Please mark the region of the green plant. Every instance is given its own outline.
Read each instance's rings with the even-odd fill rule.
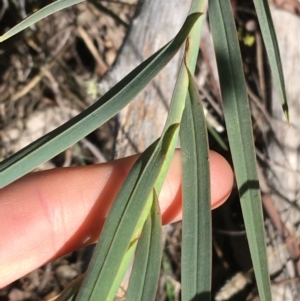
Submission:
[[[167,171],[179,136],[181,140],[183,156],[183,190],[184,202],[183,217],[182,300],[210,300],[211,250],[211,227],[207,129],[200,98],[193,79],[197,56],[205,1],[194,0],[185,23],[176,37],[134,70],[92,106],[60,127],[36,141],[0,164],[0,185],[4,187],[30,171],[39,164],[51,158],[79,140],[113,116],[131,100],[165,65],[183,44],[186,44],[185,53],[174,91],[169,115],[161,138],[150,146],[135,164],[117,197],[106,222],[90,266],[77,294],[82,277],[59,297],[59,300],[71,300],[76,294],[76,300],[111,300],[125,272],[130,259],[136,248],[136,258],[128,293],[130,300],[150,300],[155,298],[155,290],[161,262],[156,254],[160,252],[160,228],[156,197],[160,190]],[[260,296],[262,300],[271,300],[270,287],[265,246],[264,229],[252,133],[250,113],[236,30],[229,1],[209,0],[209,13],[218,66],[225,118],[251,253]],[[254,0],[274,77],[281,95],[284,111],[288,118],[288,113],[279,53],[268,5],[266,0]],[[81,1],[67,0],[60,0],[46,7],[22,22],[1,37],[0,41],[4,40],[50,14]],[[144,271],[142,277],[135,277],[135,266]],[[187,133],[192,134],[192,139],[186,139]]]

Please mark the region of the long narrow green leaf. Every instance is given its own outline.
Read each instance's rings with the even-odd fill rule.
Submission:
[[[130,73],[94,104],[78,115],[58,128],[39,139],[9,158],[0,163],[0,188],[2,188],[30,171],[40,164],[48,160],[72,145],[111,118],[120,110],[149,83],[149,82],[167,63],[176,53],[186,38],[193,25],[199,17],[199,13],[189,15],[181,30],[172,41],[145,61]]]
[[[182,62],[181,65],[176,83],[173,94],[169,112],[165,126],[166,130],[170,125],[181,121],[182,115],[184,109],[186,96],[188,91],[189,80],[185,64],[193,75],[195,71],[198,56],[202,27],[203,21],[205,17],[202,13],[208,0],[193,0],[190,11],[190,13],[197,13],[201,12],[201,15],[197,21],[194,25],[187,39],[185,53],[185,62]]]
[[[182,256],[182,301],[196,300],[210,301],[211,281],[212,251],[211,213],[210,192],[210,178],[208,141],[205,117],[200,96],[192,76],[189,71],[189,93],[187,98],[181,126],[180,136],[182,149],[183,171],[183,215]]]
[[[120,265],[117,273],[114,278],[114,280],[110,288],[110,291],[108,295],[107,300],[114,300],[117,292],[120,287],[126,273],[128,269],[128,267],[131,261],[135,251],[138,243],[138,239],[137,239],[135,234],[134,233],[134,238],[132,239],[130,244],[124,256]],[[140,230],[138,225],[137,228],[137,232],[141,231]]]
[[[102,231],[102,234],[94,253],[81,289],[78,294],[76,301],[94,301],[108,300],[107,297],[110,293],[110,287],[119,268],[123,258],[132,240],[133,234],[137,233],[137,225],[141,230],[149,212],[153,198],[152,192],[155,182],[163,164],[170,146],[176,138],[179,130],[178,125],[173,125],[169,129],[159,141],[146,150],[143,154],[137,161],[126,179],[115,201]],[[143,223],[140,222],[143,215],[144,217]]]
[[[183,110],[184,110],[186,96],[188,92],[188,88],[189,82],[188,76],[185,65],[186,64],[191,72],[195,71],[198,56],[199,48],[202,26],[204,18],[203,11],[207,2],[206,0],[193,0],[191,6],[189,14],[202,14],[199,18],[195,23],[190,33],[187,38],[185,53],[185,63],[182,61],[181,65],[175,86],[173,93],[170,107],[169,112],[165,126],[163,131],[166,131],[170,125],[181,122]],[[166,160],[161,173],[156,183],[155,188],[158,194],[161,188],[171,161],[174,152],[174,148],[170,148],[170,152],[167,156],[168,159]]]
[[[244,219],[253,264],[260,297],[264,301],[271,300],[270,284],[268,270],[268,263],[266,251],[265,234],[260,193],[256,167],[256,161],[250,113],[241,57],[233,15],[230,6],[229,0],[210,0],[209,15],[211,22],[211,27],[215,49],[219,74],[223,103],[225,119],[234,166]]]
[[[182,64],[173,94],[170,109],[164,131],[171,125],[181,121],[182,114],[184,107],[184,103],[182,100],[186,98],[187,93],[188,83],[188,76],[183,62]],[[204,17],[202,15],[194,25],[188,37],[188,44],[186,48],[186,60],[189,67],[193,70],[195,69],[198,53],[200,39],[200,35],[203,21]],[[155,184],[155,189],[159,192],[166,175],[169,166],[174,152],[175,144],[170,147],[161,171],[159,175]],[[204,9],[206,1],[200,0],[193,0],[189,14],[197,13],[201,13]]]
[[[151,213],[145,223],[142,234],[139,240],[137,248],[134,262],[126,298],[127,301],[136,300],[146,300],[148,301],[155,300],[159,277],[160,271],[162,252],[162,235],[161,226],[162,228],[160,210],[158,201],[155,191],[153,194],[154,198]]]
[[[284,78],[281,60],[280,55],[279,48],[273,23],[272,17],[270,11],[268,0],[253,0],[256,8],[257,15],[261,30],[269,61],[272,72],[278,92],[280,96],[284,113],[289,122],[289,115],[287,99],[285,87]]]
[[[170,147],[172,150],[172,151],[168,151],[168,154],[172,153],[175,146],[176,144],[176,139],[173,139],[173,141],[170,146]],[[118,223],[118,216],[112,212],[110,216],[112,216],[112,220],[113,218],[115,222]],[[108,300],[111,300],[112,298],[111,294],[113,290],[111,287],[109,294],[108,292]],[[165,175],[166,171],[161,171],[160,176],[158,177],[163,178]],[[166,166],[170,164],[165,163],[165,164],[162,165],[165,167],[166,170]],[[159,186],[161,187],[162,186],[156,183],[156,187]],[[170,155],[167,156],[169,157],[167,161],[170,161]],[[90,280],[93,281],[94,281],[91,276]],[[95,259],[97,256],[97,254],[95,254]],[[87,278],[86,283],[89,282]],[[158,182],[160,182],[160,183],[164,180],[162,180]],[[93,265],[93,263],[90,264]],[[85,285],[84,283],[83,287]],[[191,11],[194,12],[196,11]],[[195,58],[194,60],[196,61]],[[146,176],[148,176],[147,174]],[[135,214],[134,212],[133,214]],[[101,293],[103,293],[102,291]],[[83,298],[85,298],[84,296]],[[199,46],[199,43],[198,44]],[[103,234],[104,236],[104,233]],[[132,239],[131,240],[132,242]]]
[[[34,13],[19,23],[4,34],[0,37],[0,42],[2,42],[13,36],[37,22],[54,13],[68,7],[79,3],[84,1],[86,0],[59,0],[57,1],[52,3],[39,10],[35,13]]]

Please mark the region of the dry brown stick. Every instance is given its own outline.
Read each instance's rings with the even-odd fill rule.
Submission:
[[[101,57],[99,53],[92,40],[88,34],[81,25],[76,28],[79,35],[83,40],[93,56],[96,61],[98,65],[98,70],[101,77],[107,70],[108,69],[107,66],[104,61]]]
[[[11,98],[10,101],[13,102],[17,101],[19,99],[25,95],[35,87],[41,80],[45,74],[44,72],[47,68],[51,69],[51,68],[56,61],[56,60],[60,58],[67,49],[69,46],[69,42],[68,44],[66,40],[66,43],[60,50],[57,54],[52,60],[51,62],[47,63],[40,68],[40,72],[25,85],[21,90],[16,92]]]
[[[265,80],[264,68],[263,55],[263,44],[261,34],[256,29],[256,35],[255,33],[256,39],[256,50],[257,64],[259,80],[260,90],[261,97],[264,104],[266,103],[267,96]]]

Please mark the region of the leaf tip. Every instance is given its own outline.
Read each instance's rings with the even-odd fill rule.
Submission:
[[[290,125],[289,110],[287,102],[286,101],[283,105],[282,103],[282,108],[287,121],[289,126],[290,126]]]

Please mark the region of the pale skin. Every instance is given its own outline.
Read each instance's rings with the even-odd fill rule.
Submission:
[[[81,167],[63,168],[30,174],[4,188],[0,192],[0,227],[1,231],[0,250],[0,289],[38,267],[56,258],[79,248],[97,241],[108,211],[128,172],[138,156],[133,156],[103,164]],[[176,152],[159,198],[163,224],[174,222],[181,219],[181,157],[180,150]],[[234,181],[233,173],[229,165],[223,157],[211,150],[210,156],[211,190],[211,203],[212,209],[217,207],[224,203],[230,194]]]

